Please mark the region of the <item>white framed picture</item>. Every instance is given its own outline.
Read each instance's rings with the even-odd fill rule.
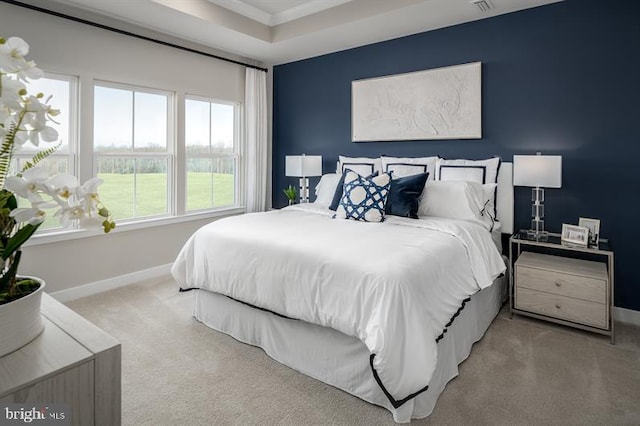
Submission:
[[[571,225],[567,224],[563,224],[562,227],[561,241],[564,243],[587,247],[589,242],[589,229],[586,227]]]
[[[584,218],[580,217],[578,225],[581,227],[586,227],[589,231],[589,245],[598,246],[599,242],[600,226],[600,219]]]

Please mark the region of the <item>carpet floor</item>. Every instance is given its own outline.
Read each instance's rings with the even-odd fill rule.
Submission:
[[[207,328],[192,317],[192,293],[177,293],[177,283],[168,278],[147,281],[69,302],[69,306],[120,341],[122,345],[122,425],[394,425],[389,412],[275,362],[260,349],[240,343],[228,336]],[[522,317],[510,320],[504,307],[481,341],[475,344],[470,357],[460,365],[460,375],[448,384],[430,417],[412,422],[421,425],[564,425],[575,424],[612,425],[640,425],[640,328],[616,323],[616,345],[610,345],[606,337]]]

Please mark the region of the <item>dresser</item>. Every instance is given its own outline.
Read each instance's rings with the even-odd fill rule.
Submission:
[[[96,326],[45,293],[42,297],[43,332],[34,340],[20,349],[0,358],[0,404],[19,404],[27,408],[47,404],[64,407],[65,415],[73,425],[102,425],[117,426],[121,424],[121,348],[118,342]]]
[[[563,245],[558,235],[553,234],[545,241],[530,241],[516,233],[510,240],[510,254],[512,269],[510,280],[510,315],[516,314],[529,316],[611,336],[611,344],[615,344],[613,314],[613,252],[603,243],[603,247],[579,247]]]

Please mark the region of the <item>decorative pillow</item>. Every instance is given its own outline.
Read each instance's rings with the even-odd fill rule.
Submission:
[[[436,180],[449,181],[470,181],[482,184],[493,183],[497,183],[498,172],[500,165],[500,157],[496,157],[484,160],[477,160],[455,159],[453,160],[439,159],[437,165],[437,173]]]
[[[335,188],[332,200],[329,206],[330,210],[336,211],[342,197],[343,193],[344,182],[347,172],[353,171],[347,168],[342,174]],[[379,175],[377,171],[373,173],[366,175],[368,179]]]
[[[341,175],[334,173],[330,173],[328,174],[324,174],[321,178],[315,189],[316,199],[315,204],[321,205],[328,208],[331,204],[333,200],[336,189],[341,179]]]
[[[346,219],[351,219],[369,222],[380,222],[384,221],[385,213],[385,206],[391,181],[391,175],[386,173],[370,178],[365,178],[352,171],[348,171],[345,176],[343,194],[341,200],[334,217]]]
[[[393,173],[393,178],[403,177],[423,173],[429,173],[429,179],[434,181],[438,156],[428,157],[419,157],[415,158],[405,157],[393,157],[381,156],[382,169],[384,172]]]
[[[430,173],[421,173],[414,175],[392,179],[386,205],[386,214],[417,219],[418,214],[419,201]]]
[[[337,173],[340,174],[344,173],[348,169],[354,171],[362,176],[368,176],[376,172],[381,173],[382,169],[380,158],[356,157],[348,157],[340,155],[339,157],[338,164]]]
[[[483,185],[474,182],[458,181],[428,181],[425,187],[425,191],[419,207],[418,215],[440,217],[463,220],[477,223],[483,225],[486,229],[490,230],[492,226],[492,222],[484,213],[485,205],[489,202],[485,198],[485,190]]]

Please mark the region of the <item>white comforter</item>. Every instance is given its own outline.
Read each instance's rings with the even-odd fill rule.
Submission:
[[[197,288],[212,291],[279,314],[332,328],[361,340],[374,356],[373,365],[383,386],[394,400],[399,401],[423,389],[429,382],[436,364],[436,340],[467,297],[488,286],[505,270],[505,265],[488,232],[479,225],[461,221],[433,218],[416,220],[389,216],[384,223],[368,223],[331,218],[332,211],[309,204],[263,213],[246,214],[215,221],[201,228],[185,243],[172,268],[172,273],[182,289]]]

